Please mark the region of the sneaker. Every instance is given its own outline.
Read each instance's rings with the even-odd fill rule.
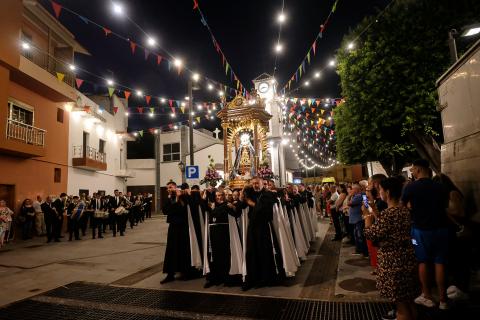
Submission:
[[[393,309],[391,310],[386,314],[382,315],[382,320],[396,320],[396,311],[397,310]]]
[[[450,300],[456,301],[459,301],[468,300],[469,298],[468,294],[467,294],[459,289],[456,289],[458,290],[451,293],[450,292],[449,294],[447,290],[447,296]]]
[[[435,307],[435,303],[432,300],[427,298],[426,298],[423,294],[419,296],[413,301],[417,304],[422,305],[428,308],[432,308]]]
[[[446,291],[447,292],[447,296],[448,295],[452,294],[459,290],[458,287],[454,286],[456,285],[452,285],[448,287]]]
[[[442,302],[440,301],[439,305],[439,309],[442,310],[448,310],[449,308],[448,303],[446,302]]]

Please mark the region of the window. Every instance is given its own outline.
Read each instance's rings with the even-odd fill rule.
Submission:
[[[60,183],[61,181],[61,168],[54,168],[54,183]]]
[[[107,142],[103,141],[105,140],[99,139],[99,152],[101,153],[105,153],[105,143]]]
[[[174,143],[172,144],[164,144],[163,147],[163,161],[166,162],[175,161],[179,161],[180,159],[180,143]]]
[[[89,189],[79,189],[79,193],[77,194],[81,197],[84,197],[89,195]]]
[[[63,123],[64,121],[64,110],[60,108],[57,108],[57,122]]]
[[[19,122],[23,124],[29,125],[33,126],[34,120],[34,110],[33,108],[13,100],[8,102],[9,114],[9,119]]]

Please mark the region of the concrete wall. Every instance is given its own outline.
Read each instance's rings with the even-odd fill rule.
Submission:
[[[98,190],[104,190],[108,194],[113,194],[113,190],[117,189],[122,191],[126,190],[125,178],[116,176],[120,170],[127,168],[126,157],[126,142],[119,137],[116,133],[118,131],[125,132],[127,128],[127,123],[124,114],[125,108],[122,102],[117,99],[115,104],[119,108],[116,116],[105,111],[99,114],[106,121],[93,124],[91,116],[81,116],[76,112],[69,112],[71,119],[69,129],[69,145],[68,149],[69,169],[68,194],[77,194],[80,189],[89,190],[90,194]],[[105,140],[105,147],[107,170],[100,172],[90,171],[83,169],[71,167],[74,147],[83,145],[83,132],[89,132],[89,138],[88,145],[93,148],[99,151],[99,139]],[[91,107],[92,112],[98,112],[99,106],[91,99],[78,92],[82,104]],[[112,99],[117,98],[114,95]]]
[[[136,186],[155,185],[155,159],[128,159],[127,162],[128,169],[134,172],[135,178],[128,178],[127,182],[127,186]]]

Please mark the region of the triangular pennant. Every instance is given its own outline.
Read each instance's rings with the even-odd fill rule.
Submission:
[[[91,107],[90,106],[86,106],[85,105],[84,110],[86,113],[90,113],[91,109]]]
[[[335,12],[338,0],[336,0],[332,8],[331,12],[334,13]]]
[[[163,57],[159,55],[157,55],[157,65],[160,65],[161,61],[162,61]]]
[[[225,73],[226,75],[228,73],[229,65],[228,61],[226,64]]]
[[[115,89],[111,87],[108,87],[108,92],[110,97],[112,97],[113,93],[114,93]]]
[[[141,114],[143,114],[143,107],[137,107],[138,112]]]
[[[197,124],[198,123],[200,123],[200,117],[196,117]]]
[[[312,113],[315,113],[316,109],[317,108],[311,108]]]
[[[151,98],[151,96],[150,95],[146,95],[145,97],[147,104],[150,104]]]
[[[312,45],[312,47],[314,55],[316,55],[316,40],[315,40]]]
[[[193,0],[194,4],[193,6],[193,10],[197,9],[198,7],[198,0]]]
[[[181,73],[182,68],[180,67],[176,68],[178,69],[177,72],[178,75],[182,74]]]
[[[131,92],[126,90],[124,90],[124,95],[126,100],[127,99],[128,101],[130,94],[131,96]]]
[[[58,72],[56,72],[57,79],[61,82],[62,82],[65,76],[65,74]]]
[[[57,19],[59,19],[60,14],[62,9],[62,6],[56,2],[55,1],[51,1],[51,4],[54,12]]]
[[[181,106],[180,109],[183,114],[185,110],[185,107],[183,106]]]
[[[115,106],[114,105],[113,110],[114,114],[116,114],[117,113],[119,108]]]
[[[130,47],[133,55],[134,53],[135,55],[135,51],[136,47],[137,46],[135,42],[131,41],[130,42]]]
[[[141,130],[139,131],[138,132],[141,137],[143,137],[144,132],[145,131]]]
[[[154,114],[154,110],[155,108],[154,107],[150,107],[150,111],[153,115]]]
[[[145,60],[148,60],[149,54],[150,54],[149,49],[148,51],[145,47],[144,54]]]
[[[82,85],[84,81],[84,80],[77,78],[75,79],[76,83],[77,89],[81,89],[80,88]]]
[[[307,54],[307,59],[309,66],[310,64],[310,50]]]
[[[317,99],[316,102],[317,107],[320,105],[321,101]]]
[[[105,36],[107,36],[113,32],[109,29],[105,27],[103,27],[104,33],[105,31]]]

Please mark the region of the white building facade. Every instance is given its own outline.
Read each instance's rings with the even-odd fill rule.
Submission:
[[[69,133],[69,158],[67,192],[73,195],[90,194],[101,191],[111,195],[115,189],[126,192],[126,179],[131,176],[127,169],[126,152],[126,146],[128,119],[125,115],[126,109],[124,100],[114,95],[110,98],[99,96],[88,97],[78,92],[77,101],[70,112]]]

